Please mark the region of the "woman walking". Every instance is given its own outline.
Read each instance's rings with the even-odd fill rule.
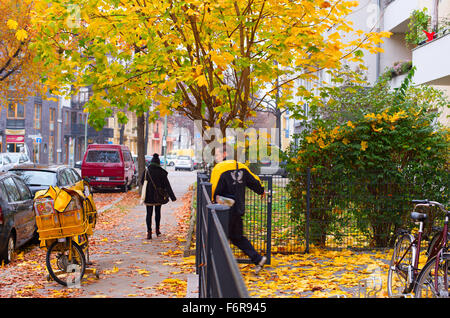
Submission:
[[[161,207],[163,204],[167,203],[169,198],[173,201],[177,201],[167,177],[168,172],[160,166],[160,160],[158,154],[155,153],[150,163],[146,168],[146,170],[141,179],[141,184],[144,184],[144,181],[147,180],[146,193],[144,203],[146,205],[147,213],[146,217],[147,233],[147,239],[152,239],[152,223],[153,207],[155,211],[156,235],[159,236],[161,235],[160,229]]]

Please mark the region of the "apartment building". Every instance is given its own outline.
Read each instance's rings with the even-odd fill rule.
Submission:
[[[360,0],[359,5],[347,18],[353,23],[353,27],[367,32],[372,31],[389,31],[393,34],[379,46],[385,51],[374,55],[364,51],[364,64],[367,68],[367,81],[372,84],[385,72],[392,68],[397,64],[410,63],[417,68],[413,80],[414,85],[429,85],[442,90],[446,95],[450,97],[450,0]],[[417,45],[408,44],[405,39],[412,12],[424,9],[431,16],[436,15],[439,31],[432,40],[424,41]],[[289,113],[285,114],[286,131],[292,140],[292,135],[301,131],[303,120],[296,120],[289,117]],[[394,74],[389,82],[392,88],[399,87],[407,74]],[[448,107],[439,118],[444,125],[450,126],[449,111]],[[318,89],[312,83],[300,81],[295,85],[304,85],[308,91],[314,91]],[[329,75],[321,71],[317,76],[322,80],[329,82],[325,77]],[[354,39],[349,35],[344,33],[343,38],[349,41]],[[306,117],[308,114],[308,104],[303,104]],[[296,97],[293,102],[301,102],[300,98]]]
[[[87,114],[83,112],[83,106],[88,100],[91,93],[87,87],[69,98],[59,98],[55,96],[50,99],[39,96],[33,96],[18,100],[9,99],[6,105],[1,105],[0,118],[0,152],[27,152],[33,162],[43,164],[73,164],[77,161],[81,160],[84,155],[85,143],[102,143],[112,136],[112,129],[105,128],[99,132],[87,125]],[[87,131],[87,138],[84,137]]]
[[[167,136],[166,138],[167,154],[179,149],[188,149],[192,148],[193,129],[193,122],[180,115],[174,114],[167,117]],[[122,144],[127,145],[133,154],[137,156],[137,115],[133,112],[127,111],[126,113],[128,120],[127,124],[123,125],[118,122],[117,116],[109,118],[108,125],[113,131],[113,135],[110,141],[115,144]],[[146,125],[145,132],[147,143],[147,156],[156,153],[161,154],[162,150],[165,122],[165,118],[158,118],[155,122],[150,122]]]

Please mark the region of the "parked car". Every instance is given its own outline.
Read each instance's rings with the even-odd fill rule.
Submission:
[[[188,170],[192,171],[194,169],[193,160],[188,156],[179,156],[176,161],[175,164],[175,170]]]
[[[19,176],[27,185],[30,189],[34,197],[35,193],[40,190],[45,190],[49,188],[49,186],[66,187],[70,187],[81,180],[83,180],[75,169],[68,166],[56,166],[34,165],[23,165],[9,170],[11,172]]]
[[[7,153],[0,153],[0,172],[5,172],[12,168],[15,165],[9,156],[9,154]]]
[[[265,162],[261,163],[260,168],[260,174],[265,175],[278,175],[283,177],[287,177],[287,171],[285,168],[286,164],[287,163],[283,161],[281,162],[275,162],[267,161],[269,162]]]
[[[150,164],[151,160],[153,157],[153,156],[146,155],[145,158],[145,165],[148,166]]]
[[[130,152],[127,146],[122,145],[102,144],[90,144],[88,147],[83,159],[81,170],[82,179],[86,178],[92,188],[110,188],[108,189],[119,188],[126,193],[132,184],[133,184],[135,169],[134,163]]]
[[[6,155],[10,158],[14,165],[27,164],[32,164],[32,162],[27,154],[22,152],[10,152]]]
[[[167,155],[167,166],[172,166],[170,167],[174,166],[176,161],[177,157],[173,155]]]
[[[13,251],[33,239],[38,239],[34,210],[33,212],[33,197],[32,193],[24,181],[12,173],[8,172],[6,173],[0,173],[0,264],[2,260],[6,263],[11,262],[13,255]]]
[[[134,164],[134,168],[133,183],[137,186],[138,186],[139,174],[138,163],[138,159],[136,155],[132,155],[133,162]]]
[[[204,169],[206,167],[206,163],[201,160],[195,159],[194,157],[193,163],[193,167],[195,170]]]

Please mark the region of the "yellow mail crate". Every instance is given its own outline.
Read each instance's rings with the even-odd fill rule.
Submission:
[[[38,216],[37,214],[36,219],[36,225],[37,223],[39,237],[41,240],[46,239],[53,238],[57,238],[62,236],[62,233],[58,216],[56,213],[51,213],[53,214],[49,214]]]
[[[87,220],[86,214],[82,204],[76,196],[73,196],[71,201],[64,212],[58,212],[54,210],[49,203],[49,198],[40,198],[35,200],[36,221],[40,240],[52,239],[84,234],[88,230],[89,224]],[[45,209],[43,207],[45,203]]]
[[[87,231],[88,223],[82,209],[72,210],[58,213],[60,221],[62,233],[63,236],[70,236],[83,234]]]

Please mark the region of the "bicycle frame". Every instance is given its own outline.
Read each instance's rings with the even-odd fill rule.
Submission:
[[[408,247],[407,249],[399,260],[394,266],[397,267],[403,260],[410,250],[412,250],[413,257],[412,272],[412,276],[408,267],[408,273],[406,274],[408,279],[409,285],[407,289],[407,293],[412,290],[413,286],[414,286],[415,280],[418,275],[419,271],[419,259],[421,247],[423,228],[423,222],[419,222],[419,230],[417,235]]]
[[[434,281],[434,287],[439,296],[438,279],[438,275],[439,265],[444,253],[446,250],[448,235],[448,230],[449,212],[445,209],[443,205],[438,202],[425,200],[416,200],[415,203],[419,203],[416,205],[432,207],[430,206],[436,206],[445,213],[444,226],[442,231],[438,238],[436,243],[431,250],[428,256],[427,263],[435,256]],[[444,287],[448,292],[448,270],[444,268]]]
[[[444,227],[442,232],[438,240],[438,244],[436,244],[430,254],[432,255],[436,255],[435,266],[435,280],[434,278],[435,289],[438,293],[439,295],[438,284],[438,275],[439,263],[443,254],[447,241],[448,226],[449,216],[447,211],[444,223]],[[444,271],[444,287],[448,292],[448,275],[447,277],[448,272],[445,268]]]

